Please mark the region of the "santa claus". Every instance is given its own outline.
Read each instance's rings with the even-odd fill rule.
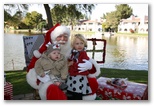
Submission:
[[[46,34],[44,43],[42,45],[39,49],[34,51],[34,56],[31,61],[28,67],[26,78],[29,85],[35,89],[38,89],[40,98],[43,100],[67,100],[67,96],[66,95],[63,91],[59,89],[59,87],[55,85],[50,82],[44,83],[39,82],[37,78],[37,75],[34,68],[35,63],[42,54],[43,52],[47,50],[47,46],[46,46],[49,42],[52,43],[57,43],[61,44],[61,53],[65,55],[67,59],[71,51],[70,40],[70,30],[65,26],[58,24],[57,24],[49,30]],[[92,70],[96,70],[94,71],[88,75],[88,78],[89,84],[92,90],[92,93],[89,95],[85,95],[83,96],[83,100],[95,100],[96,96],[96,92],[98,87],[98,84],[96,78],[100,73],[100,68],[96,61],[92,59],[85,61],[85,63],[80,63],[79,69],[82,71]]]

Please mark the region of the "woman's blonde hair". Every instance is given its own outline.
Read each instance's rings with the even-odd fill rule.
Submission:
[[[87,47],[87,40],[86,39],[83,35],[79,34],[74,34],[76,35],[72,36],[71,41],[71,45],[73,49],[73,46],[76,39],[77,38],[81,40],[82,41],[83,41],[85,47]]]

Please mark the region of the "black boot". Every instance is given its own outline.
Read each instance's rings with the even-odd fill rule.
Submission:
[[[68,86],[64,83],[61,83],[59,86],[60,89],[62,90],[66,90]]]
[[[67,96],[68,100],[82,100],[82,93],[78,93],[69,91],[67,91]]]

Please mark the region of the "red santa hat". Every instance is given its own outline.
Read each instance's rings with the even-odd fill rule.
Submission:
[[[48,31],[45,36],[45,42],[44,43],[45,45],[50,42],[52,43],[50,34],[53,32],[56,27],[60,26],[60,24],[58,23],[50,29]]]
[[[69,39],[70,34],[70,30],[65,26],[64,26],[60,25],[62,26],[58,26],[50,33],[50,37],[53,43],[57,37],[62,34],[65,34]]]
[[[39,58],[43,52],[47,50],[46,43],[47,45],[50,41],[51,45],[59,35],[64,34],[69,37],[70,35],[70,30],[65,26],[63,26],[58,23],[59,24],[57,24],[53,27],[46,33],[45,40],[43,44],[39,50],[35,50],[33,53],[36,58]]]

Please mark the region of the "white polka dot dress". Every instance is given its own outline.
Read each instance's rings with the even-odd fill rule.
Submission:
[[[67,84],[68,86],[67,90],[78,93],[87,94],[93,93],[92,92],[92,91],[89,85],[87,78],[87,76],[83,75],[78,75],[76,76],[68,76],[67,80]]]

